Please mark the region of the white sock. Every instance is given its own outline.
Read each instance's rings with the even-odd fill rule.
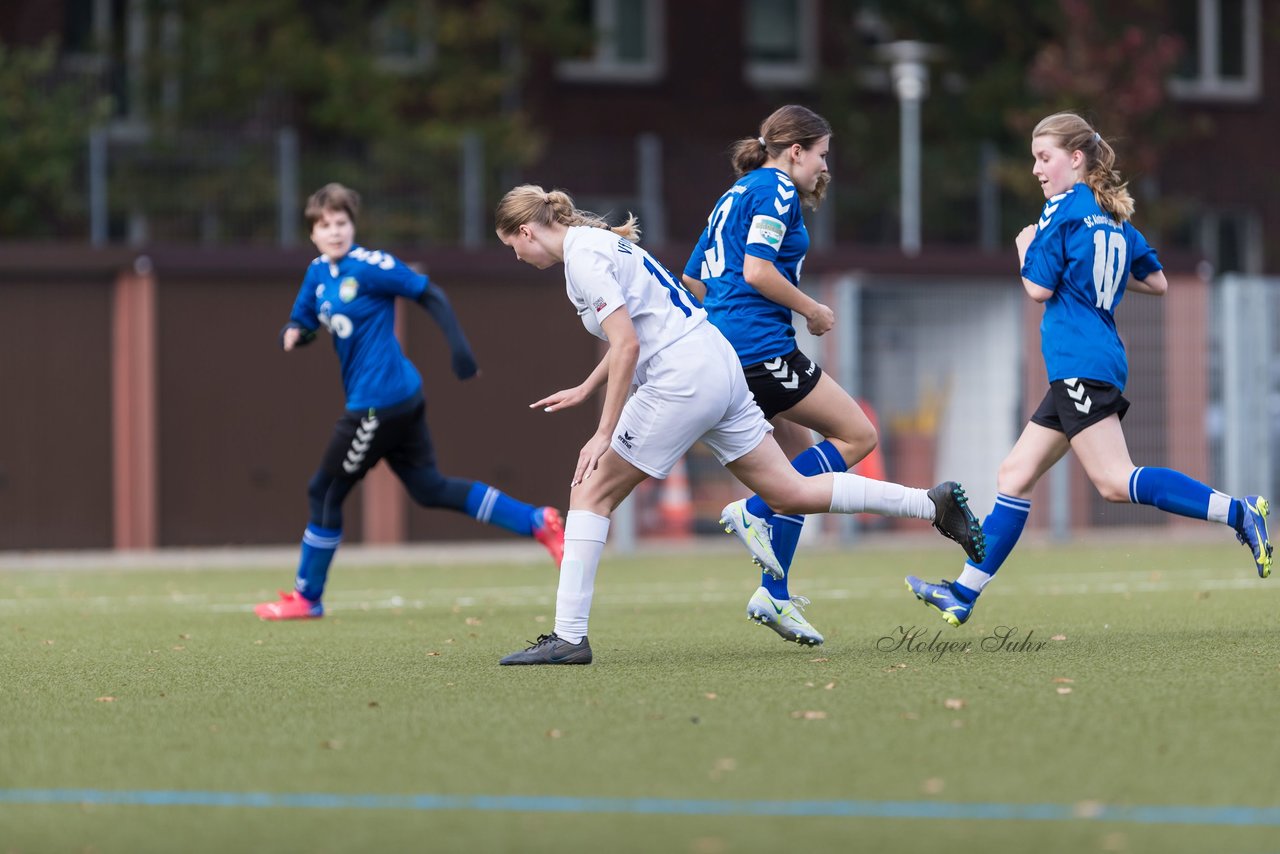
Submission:
[[[863,512],[886,516],[934,520],[935,508],[925,489],[907,487],[894,483],[869,479],[849,472],[841,473],[834,473],[830,512],[847,514]]]
[[[589,614],[594,588],[594,581],[610,525],[610,519],[587,511],[569,510],[565,524],[565,547],[559,577],[554,632],[559,638],[577,644],[587,635]]]
[[[993,576],[976,568],[970,564],[966,563],[960,575],[956,580],[957,583],[979,594],[993,577]]]

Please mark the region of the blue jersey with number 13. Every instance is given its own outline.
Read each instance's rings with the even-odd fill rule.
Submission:
[[[789,354],[795,347],[791,310],[764,297],[744,279],[743,268],[747,255],[770,261],[791,284],[799,286],[801,266],[810,242],[801,211],[801,198],[786,172],[773,168],[759,168],[743,175],[718,201],[683,273],[701,280],[708,286],[704,304],[710,321],[727,337],[744,366]]]

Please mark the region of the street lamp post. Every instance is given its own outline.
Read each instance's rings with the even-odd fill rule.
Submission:
[[[893,87],[900,104],[900,161],[901,225],[900,246],[905,255],[914,256],[921,252],[921,195],[920,164],[921,157],[920,130],[921,103],[928,93],[929,75],[927,61],[937,55],[937,48],[925,43],[914,41],[896,41],[881,46],[877,49],[878,57],[889,63]]]

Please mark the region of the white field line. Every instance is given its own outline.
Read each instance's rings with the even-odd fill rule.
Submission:
[[[1080,595],[1128,595],[1142,593],[1248,590],[1264,593],[1272,588],[1254,577],[1214,578],[1194,570],[1153,578],[1151,573],[1079,573],[1046,580],[1023,575],[997,587],[1003,595],[1071,596]],[[547,584],[500,587],[436,588],[422,596],[406,597],[394,589],[333,590],[325,601],[327,612],[386,610],[444,610],[456,608],[554,606],[556,589],[549,578]],[[175,606],[209,612],[249,612],[262,594],[174,594],[77,597],[70,595],[0,598],[0,615],[23,614],[38,610],[105,610]],[[671,583],[655,581],[610,583],[606,577],[597,587],[596,604],[603,607],[662,606],[695,603],[714,604],[744,602],[752,593],[748,584],[712,583],[697,581]],[[817,580],[799,585],[799,591],[816,600],[906,600],[910,594],[898,584],[877,582],[855,587],[829,586]]]

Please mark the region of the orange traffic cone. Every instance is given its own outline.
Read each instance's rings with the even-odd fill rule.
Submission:
[[[674,466],[666,479],[661,482],[658,504],[659,525],[656,534],[664,538],[681,539],[690,537],[693,532],[693,513],[691,492],[688,481],[686,463],[682,457]]]
[[[867,456],[855,463],[852,469],[854,473],[870,479],[884,481],[886,477],[886,469],[879,443]],[[876,413],[868,401],[858,399],[858,403],[878,435],[880,430]]]

